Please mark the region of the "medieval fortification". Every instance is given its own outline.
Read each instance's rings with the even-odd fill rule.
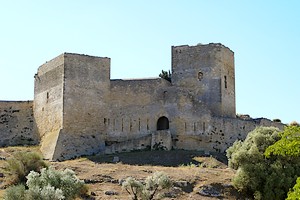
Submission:
[[[104,57],[98,57],[68,53],[64,53],[40,66],[35,76],[34,101],[0,101],[0,146],[40,144],[40,148],[46,159],[55,160],[63,160],[85,155],[147,149],[180,149],[224,152],[236,139],[244,139],[247,133],[258,126],[276,126],[282,129],[283,125],[263,118],[257,119],[236,117],[234,52],[221,44],[212,43],[207,45],[186,46],[172,46],[172,75],[171,82],[161,78],[124,80],[120,79],[110,80],[110,58]]]

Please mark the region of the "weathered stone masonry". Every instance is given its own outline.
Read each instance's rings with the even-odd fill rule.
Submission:
[[[187,149],[224,152],[236,139],[244,139],[247,133],[258,126],[272,126],[283,127],[282,123],[276,123],[266,119],[241,119],[236,117],[235,102],[235,88],[234,53],[228,48],[220,44],[208,44],[208,45],[186,46],[188,45],[172,47],[172,82],[158,78],[154,79],[110,80],[110,59],[106,58],[75,54],[65,53],[42,65],[35,76],[35,86],[33,106],[30,101],[27,106],[17,109],[22,113],[26,113],[13,118],[1,118],[0,131],[1,136],[0,146],[29,143],[35,143],[40,139],[41,149],[46,159],[57,160],[68,159],[83,155],[89,155],[99,153],[110,153],[143,149]],[[13,115],[12,108],[25,102],[0,102],[1,116],[7,112]],[[14,132],[8,138],[9,131]],[[17,142],[23,138],[21,143]],[[28,128],[25,132],[24,127]]]
[[[33,145],[38,144],[39,138],[35,130],[35,126],[33,114],[33,102],[31,101],[22,102],[20,101],[14,102],[16,101],[1,101],[0,104],[0,146],[26,145]]]

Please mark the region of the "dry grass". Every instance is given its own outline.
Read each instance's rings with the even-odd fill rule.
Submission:
[[[202,152],[192,151],[171,151],[169,152],[164,151],[140,152],[124,153],[117,155],[110,155],[94,156],[61,162],[51,162],[51,165],[58,169],[63,169],[68,168],[74,170],[80,179],[87,181],[90,190],[94,195],[94,199],[130,199],[126,191],[123,190],[119,182],[130,176],[142,181],[148,176],[157,171],[163,171],[175,182],[183,182],[188,184],[184,187],[181,187],[175,198],[165,198],[168,199],[221,199],[214,197],[206,197],[198,194],[199,190],[206,185],[214,185],[219,188],[222,194],[222,199],[245,199],[231,186],[231,180],[235,172],[227,167],[225,157],[221,155],[216,155],[205,157]],[[38,151],[38,147],[11,147],[0,149],[0,157],[9,157],[10,154],[16,151]],[[115,191],[119,195],[106,195],[105,191]],[[112,162],[114,156],[118,156],[121,162],[115,163]],[[3,187],[0,191],[0,200],[4,190]],[[4,161],[0,159],[0,168]],[[218,159],[213,158],[218,156]]]

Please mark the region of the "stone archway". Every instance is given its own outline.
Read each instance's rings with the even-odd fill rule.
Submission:
[[[157,122],[157,130],[168,130],[169,128],[169,121],[167,117],[163,116],[159,118]]]

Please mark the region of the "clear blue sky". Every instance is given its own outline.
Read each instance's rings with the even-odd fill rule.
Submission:
[[[248,114],[253,117],[280,118],[283,122],[288,123],[294,120],[300,122],[299,106],[300,98],[300,1],[260,1],[201,0],[189,1],[161,1],[157,0],[145,1],[116,1],[91,1],[73,1],[69,0],[61,1],[10,1],[0,1],[0,100],[33,100],[34,75],[40,65],[64,52],[79,53],[112,58],[111,78],[130,78],[157,77],[162,69],[167,70],[171,68],[171,45],[195,45],[199,43],[221,43],[228,47],[235,52],[236,79],[236,93],[237,113]]]

